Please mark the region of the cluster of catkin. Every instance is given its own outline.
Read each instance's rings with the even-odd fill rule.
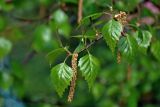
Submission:
[[[113,17],[123,25],[127,24],[127,16],[126,12],[119,11],[121,12],[117,14]]]

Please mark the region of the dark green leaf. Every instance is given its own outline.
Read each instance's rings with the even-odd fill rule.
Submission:
[[[6,20],[2,17],[0,15],[0,31],[4,30],[4,29],[6,25]]]
[[[48,53],[46,57],[50,64],[52,64],[58,56],[62,55],[65,51],[64,48],[58,48],[60,49],[56,49]]]
[[[79,44],[76,48],[74,52],[77,53],[79,53],[83,48],[84,50],[85,46],[82,40],[84,39],[82,39]]]
[[[53,83],[53,85],[56,91],[60,97],[64,94],[63,93],[70,83],[71,80],[73,75],[72,69],[67,65],[64,63],[62,63],[57,65],[51,69],[51,79]]]
[[[94,34],[94,36],[82,35],[75,35],[77,36],[73,36],[71,37],[78,38],[82,38],[91,39],[95,39],[96,38]]]
[[[40,4],[47,6],[48,6],[53,3],[52,2],[51,0],[39,0]]]
[[[119,41],[118,46],[119,50],[125,57],[129,58],[133,58],[134,55],[135,57],[136,47],[137,45],[135,39],[130,35],[126,34],[126,36],[121,38]]]
[[[107,95],[111,96],[115,96],[113,95],[117,94],[118,90],[119,92],[119,87],[116,85],[111,85],[111,86],[107,88]]]
[[[106,42],[110,48],[113,53],[114,53],[117,41],[118,41],[120,36],[121,36],[122,29],[122,25],[118,22],[114,20],[110,20],[109,22],[105,24],[102,30],[102,34]]]
[[[78,0],[61,0],[66,3],[70,3],[77,4]]]
[[[93,89],[92,87],[92,92],[95,99],[97,100],[102,97],[100,96],[103,96],[103,94],[106,90],[105,89],[105,85],[97,83],[95,83]]]
[[[96,19],[100,17],[103,13],[94,13],[96,14],[92,14],[83,18],[80,23],[78,27],[82,26],[83,25],[88,25],[92,22],[91,21]]]
[[[160,62],[160,42],[158,41],[156,42],[154,42],[151,46],[151,51],[155,58],[159,60]]]
[[[79,66],[82,73],[82,76],[84,76],[86,81],[88,82],[89,88],[91,88],[92,87],[98,72],[99,66],[100,66],[99,63],[98,59],[96,58],[90,54],[86,55],[81,58],[80,59],[78,63],[78,67]]]
[[[138,102],[138,100],[139,94],[138,96],[139,92],[138,94],[137,90],[133,89],[130,91],[132,92],[128,99],[128,106],[126,107],[137,107],[138,103],[137,105]]]

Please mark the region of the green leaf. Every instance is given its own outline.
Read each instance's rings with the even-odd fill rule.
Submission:
[[[52,2],[51,0],[50,0],[39,0],[40,4],[45,5],[43,6],[48,6],[53,3]]]
[[[61,24],[63,25],[58,26],[58,33],[64,35],[67,39],[70,35],[71,31],[71,27],[69,23],[67,22],[65,23]]]
[[[81,58],[80,59],[78,63],[78,67],[79,66],[82,73],[82,76],[84,76],[86,81],[88,82],[89,88],[90,89],[92,87],[98,72],[100,64],[99,66],[99,62],[98,59],[91,55],[92,54],[87,54],[89,55],[86,55]]]
[[[101,95],[102,97],[105,91],[106,91],[105,86],[105,85],[97,83],[95,83],[93,89],[92,87],[92,92],[95,99],[98,100],[100,97],[101,99]]]
[[[153,42],[151,46],[151,51],[155,58],[159,60],[160,62],[160,41],[155,41],[157,42]]]
[[[72,69],[67,65],[64,63],[62,63],[57,65],[51,69],[51,79],[53,83],[53,85],[56,91],[60,97],[64,94],[63,93],[65,90],[69,85],[73,75]]]
[[[40,25],[42,26],[38,26],[35,31],[34,34],[33,48],[34,48],[37,52],[42,51],[53,48],[53,47],[52,32],[50,28],[49,27],[45,25]]]
[[[91,20],[94,20],[100,17],[100,15],[101,17],[103,13],[101,12],[102,13],[98,13],[92,14],[90,15],[85,17],[81,20],[79,25],[78,28],[83,25],[89,25],[91,22]]]
[[[134,55],[135,57],[136,47],[137,45],[135,39],[130,35],[126,34],[126,36],[121,38],[119,41],[118,46],[119,51],[126,57],[129,58],[133,58]]]
[[[135,89],[130,89],[131,93],[132,92],[128,98],[127,104],[128,102],[127,106],[128,105],[127,107],[137,107],[138,103],[138,99],[139,95],[138,91]]]
[[[2,58],[10,52],[11,50],[12,45],[10,41],[2,37],[0,37],[0,60]]]
[[[1,89],[8,90],[6,89],[10,89],[8,88],[13,84],[13,80],[12,76],[7,73],[8,72],[2,72],[4,73],[0,73],[0,85]]]
[[[56,10],[51,16],[51,19],[56,21],[57,23],[61,24],[67,21],[68,20],[68,16],[65,14],[66,13],[61,10],[60,9]]]
[[[6,25],[6,20],[2,17],[0,15],[0,31],[3,31]]]
[[[51,19],[49,23],[51,28],[53,31],[54,32],[56,32],[58,29],[58,33],[66,37],[66,38],[70,36],[71,30],[71,26],[69,22],[69,19],[66,13],[63,11],[59,9],[57,10],[51,15]]]
[[[85,48],[84,39],[82,39],[79,44],[74,51],[74,53],[78,53],[83,49]]]
[[[65,51],[64,48],[58,48],[60,49],[56,49],[48,53],[46,57],[50,64],[52,64],[58,56],[62,55]]]
[[[117,42],[118,41],[120,36],[121,36],[122,29],[122,25],[118,22],[114,20],[110,20],[109,22],[104,25],[102,30],[102,34],[106,42],[110,48],[113,53],[114,53]]]
[[[61,0],[66,3],[70,3],[77,4],[78,0]]]
[[[139,31],[139,33],[136,37],[136,39],[139,45],[146,48],[150,45],[151,39],[152,36],[150,32],[146,31]]]
[[[78,35],[74,36],[71,37],[75,38],[80,38],[91,39],[95,39],[96,38],[95,35],[91,36],[85,35]]]
[[[140,48],[140,50],[144,50],[145,53],[146,51],[146,50],[150,44],[152,36],[150,32],[146,31],[142,31],[142,30],[138,32],[139,33],[135,35],[135,37]]]

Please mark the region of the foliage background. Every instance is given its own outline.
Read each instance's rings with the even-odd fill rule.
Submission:
[[[59,47],[59,44],[56,36],[58,27],[58,34],[61,38],[64,45],[67,46],[69,45],[71,50],[75,49],[78,44],[78,39],[71,37],[82,33],[82,30],[76,30],[77,24],[77,14],[78,0],[0,0],[0,107],[91,107],[159,107],[160,105],[160,61],[160,0],[131,0],[133,1],[125,0],[84,0],[83,7],[83,17],[95,13],[105,11],[109,11],[109,6],[113,6],[114,11],[125,11],[129,14],[130,22],[135,24],[138,23],[145,29],[152,33],[152,40],[151,45],[147,51],[147,54],[138,54],[131,66],[131,68],[128,68],[128,62],[123,59],[121,64],[117,64],[116,60],[116,56],[113,55],[102,39],[91,48],[90,47],[90,52],[100,60],[101,64],[101,68],[98,73],[96,80],[92,89],[89,92],[87,84],[81,76],[81,73],[78,72],[78,77],[75,95],[73,102],[69,104],[67,101],[68,89],[62,98],[59,98],[52,85],[50,78],[50,68],[60,62],[62,62],[66,55],[62,55],[54,60],[52,66],[47,62],[46,57],[47,53]],[[88,35],[95,35],[94,31],[88,27]]]

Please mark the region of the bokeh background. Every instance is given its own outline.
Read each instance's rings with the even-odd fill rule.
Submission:
[[[78,30],[74,29],[78,26],[77,22],[78,0],[0,0],[0,107],[160,107],[160,0],[83,0],[83,17],[99,12],[105,11],[109,11],[111,5],[114,11],[125,11],[128,15],[128,20],[135,25],[142,25],[144,29],[149,30],[152,34],[152,41],[151,45],[147,51],[147,54],[139,54],[138,55],[129,67],[127,60],[122,60],[121,64],[117,64],[116,55],[113,55],[103,40],[100,41],[90,49],[91,53],[99,59],[101,63],[101,70],[99,71],[93,88],[89,91],[87,84],[81,74],[82,73],[78,73],[78,77],[75,95],[74,99],[72,103],[67,103],[68,88],[61,99],[54,90],[54,89],[50,79],[50,68],[63,61],[65,57],[65,54],[55,59],[53,64],[49,64],[46,58],[47,53],[59,47],[59,44],[56,35],[57,35],[61,38],[62,42],[65,46],[69,46],[72,51],[78,44],[79,39],[71,37],[82,33],[81,29]],[[95,33],[88,25],[88,31],[87,36],[95,35]]]

